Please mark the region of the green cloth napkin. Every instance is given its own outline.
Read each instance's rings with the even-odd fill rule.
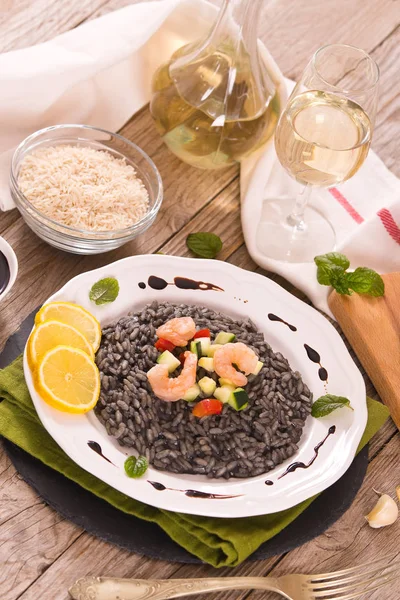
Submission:
[[[51,437],[42,425],[32,403],[23,375],[22,357],[19,357],[9,366],[0,372],[0,398],[4,398],[0,405],[0,434],[27,452],[88,490],[123,511],[145,520],[157,523],[173,540],[197,557],[215,567],[235,566],[241,563],[263,543],[273,537],[288,525],[311,504],[315,496],[290,509],[264,516],[230,519],[214,518],[180,514],[158,509],[134,500],[110,487],[75,464],[61,449]],[[368,412],[368,423],[358,450],[365,445],[384,423],[389,414],[387,409],[380,403],[367,398]]]

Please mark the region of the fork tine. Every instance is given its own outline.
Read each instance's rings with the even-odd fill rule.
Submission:
[[[397,575],[390,579],[367,589],[360,590],[356,592],[344,595],[334,597],[330,596],[323,596],[324,592],[317,592],[317,593],[312,600],[318,600],[316,599],[325,600],[353,600],[359,598],[364,595],[368,592],[369,593],[376,591],[389,583],[394,581],[398,579]]]
[[[360,565],[346,569],[329,573],[315,574],[309,576],[309,582],[316,582],[320,580],[329,580],[331,579],[340,578],[345,575],[350,575],[358,572],[362,569],[370,567],[377,567],[377,565],[383,562],[389,563],[389,562],[398,555],[393,554],[382,558],[382,559],[372,561],[363,565]]]
[[[351,584],[354,585],[359,581],[363,582],[374,579],[380,573],[387,575],[392,574],[387,571],[392,571],[398,569],[400,574],[400,561],[396,561],[386,566],[380,566],[364,571],[362,565],[359,569],[359,572],[347,577],[331,580],[316,582],[311,583],[314,590],[333,588],[339,585],[347,584],[347,587],[351,587]]]
[[[374,585],[386,584],[389,581],[399,576],[399,572],[393,571],[392,572],[383,574],[378,577],[367,579],[369,580],[361,580],[357,582],[344,585],[339,587],[324,589],[320,588],[314,591],[315,598],[322,598],[335,600],[342,598],[341,594],[346,593],[350,594],[354,593],[359,595],[365,593],[370,590],[369,586]]]

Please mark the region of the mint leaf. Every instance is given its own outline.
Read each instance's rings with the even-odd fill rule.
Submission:
[[[318,266],[325,264],[336,265],[334,266],[340,267],[344,270],[348,269],[350,265],[348,258],[344,255],[340,253],[335,252],[331,252],[326,254],[317,256],[314,259],[315,264]]]
[[[318,265],[317,272],[317,278],[318,282],[322,285],[328,285],[328,286],[332,285],[332,277],[338,277],[344,273],[343,269],[340,267],[332,264],[328,262],[323,262]]]
[[[186,241],[187,247],[196,255],[203,258],[215,258],[222,248],[223,245],[221,239],[216,234],[205,232],[200,232],[196,233],[188,234]]]
[[[381,276],[373,270],[365,267],[360,267],[351,273],[346,272],[350,265],[349,261],[345,255],[336,252],[332,252],[323,255],[319,255],[314,258],[314,261],[317,266],[317,280],[322,285],[332,286],[338,294],[350,295],[354,292],[361,294],[367,294],[376,297],[383,296],[385,291],[384,282]]]
[[[107,304],[113,302],[117,297],[119,293],[119,284],[116,278],[104,278],[93,285],[89,293],[89,299],[97,305]]]
[[[351,289],[360,294],[367,294],[376,297],[384,296],[385,287],[384,289],[384,282],[382,278],[378,273],[371,269],[362,267],[358,267],[354,272],[346,274],[349,286]]]
[[[350,401],[346,397],[336,396],[331,394],[327,394],[319,398],[313,403],[311,413],[313,417],[318,418],[323,417],[328,415],[332,412],[342,407],[347,407],[353,410],[350,404]]]
[[[135,456],[129,456],[125,461],[124,466],[125,472],[128,477],[135,478],[140,478],[146,472],[148,467],[148,463],[146,457],[140,455],[137,459]]]
[[[352,293],[349,286],[348,277],[348,273],[342,271],[339,272],[333,272],[331,275],[331,280],[330,285],[335,289],[337,293],[344,295],[351,295]]]

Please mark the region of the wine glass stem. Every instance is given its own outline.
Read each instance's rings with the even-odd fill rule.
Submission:
[[[304,186],[302,190],[297,194],[294,207],[291,214],[287,218],[287,223],[298,231],[306,231],[306,224],[304,218],[304,213],[312,191],[312,186],[308,184]]]

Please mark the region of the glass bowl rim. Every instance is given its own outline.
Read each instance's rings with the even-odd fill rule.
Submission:
[[[10,180],[11,188],[16,194],[20,202],[33,213],[34,217],[38,217],[39,221],[57,231],[61,234],[67,234],[73,237],[81,238],[88,235],[90,240],[95,241],[97,235],[99,239],[101,238],[128,237],[150,221],[156,216],[163,200],[163,185],[161,176],[158,169],[152,159],[138,146],[123,136],[105,129],[89,125],[79,124],[59,124],[40,129],[27,137],[18,145],[13,154],[10,173]],[[18,183],[16,176],[16,168],[22,152],[27,149],[40,136],[48,132],[55,131],[64,131],[73,128],[83,131],[95,131],[115,137],[127,144],[140,154],[150,167],[156,177],[157,185],[155,203],[148,212],[138,221],[127,228],[111,230],[89,230],[72,227],[59,222],[47,216],[36,208],[26,197],[20,189]],[[128,157],[122,153],[119,153],[123,156]],[[77,141],[81,138],[76,137]],[[85,142],[84,138],[80,141]]]

